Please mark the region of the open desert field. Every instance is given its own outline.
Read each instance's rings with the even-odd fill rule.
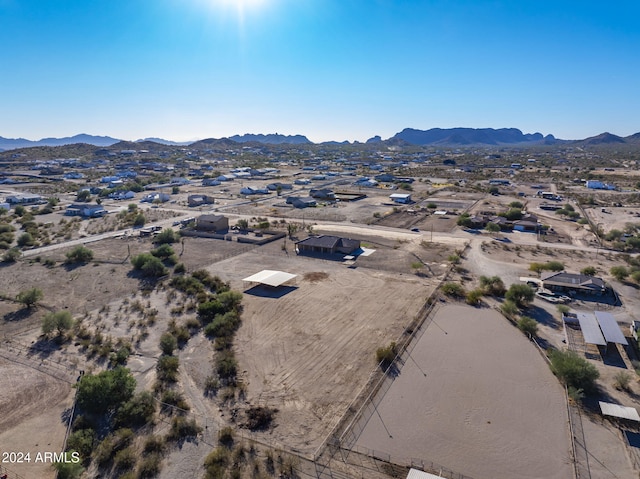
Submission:
[[[435,462],[461,474],[476,478],[564,479],[572,476],[570,453],[571,448],[564,391],[533,344],[495,311],[448,304],[440,309],[404,363],[398,376],[377,407],[380,416],[373,414],[356,444],[361,447],[387,453],[394,457],[417,458]]]
[[[231,282],[232,287],[244,291],[243,323],[236,337],[235,346],[247,391],[247,402],[278,408],[277,427],[267,437],[309,455],[316,450],[364,385],[375,366],[375,350],[397,339],[416,315],[435,285],[434,281],[412,275],[392,273],[364,268],[351,269],[340,263],[290,255],[266,255],[255,252],[248,253],[213,265],[207,269]],[[243,286],[241,279],[263,269],[278,269],[298,275],[291,287],[275,292],[259,287]]]

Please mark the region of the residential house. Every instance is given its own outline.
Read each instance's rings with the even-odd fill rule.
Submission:
[[[336,254],[336,253],[349,254],[360,248],[360,241],[358,240],[351,239],[328,235],[321,235],[319,236],[311,236],[303,240],[296,242],[296,251],[298,254],[311,253]]]
[[[92,218],[101,217],[108,213],[102,205],[86,203],[74,203],[69,205],[65,211],[65,215],[70,216],[80,216],[86,218]]]
[[[594,295],[601,295],[605,293],[607,288],[606,283],[601,278],[579,274],[570,273],[562,271],[563,272],[546,272],[541,275],[541,279],[543,283],[543,287],[552,291],[565,292],[575,292],[586,293]]]

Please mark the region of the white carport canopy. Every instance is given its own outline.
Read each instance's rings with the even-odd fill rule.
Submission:
[[[595,316],[589,313],[583,313],[579,312],[575,314],[578,318],[585,342],[591,344],[605,346],[606,342],[597,320]]]
[[[264,270],[260,272],[248,277],[243,279],[243,281],[264,284],[274,287],[280,286],[285,283],[298,276],[297,275],[284,272],[280,271],[268,270]]]
[[[441,476],[432,474],[421,471],[411,468],[406,478],[407,479],[440,479],[443,477]]]
[[[625,345],[629,345],[614,317],[609,312],[595,311],[594,314],[599,324],[605,339],[609,343],[615,343]]]
[[[631,407],[627,407],[611,403],[599,401],[599,404],[603,415],[609,416],[640,422],[640,417],[636,409]]]

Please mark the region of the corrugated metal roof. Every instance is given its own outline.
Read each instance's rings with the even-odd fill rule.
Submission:
[[[298,276],[297,275],[279,271],[268,270],[264,270],[251,276],[243,279],[243,281],[254,282],[265,284],[273,287],[277,287],[294,278]]]
[[[604,336],[607,342],[615,343],[625,345],[629,345],[617,322],[611,314],[607,312],[595,311],[594,313]]]
[[[406,478],[407,479],[440,479],[443,477],[441,476],[432,474],[421,471],[411,468]]]
[[[599,404],[603,415],[611,416],[640,422],[640,417],[636,409],[632,407],[626,407],[619,405],[611,403],[599,401]]]
[[[593,314],[587,313],[577,312],[576,315],[579,321],[582,332],[586,343],[605,346],[606,342],[596,318]]]

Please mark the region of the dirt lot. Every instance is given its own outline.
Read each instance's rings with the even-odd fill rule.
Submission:
[[[567,411],[563,390],[534,346],[499,314],[489,309],[478,309],[457,305],[440,308],[431,324],[411,353],[412,360],[407,360],[398,376],[378,407],[379,416],[373,414],[358,442],[359,446],[386,452],[394,456],[426,459],[471,477],[490,477],[498,479],[525,478],[563,479],[571,476],[570,454],[571,446],[567,425]]]

